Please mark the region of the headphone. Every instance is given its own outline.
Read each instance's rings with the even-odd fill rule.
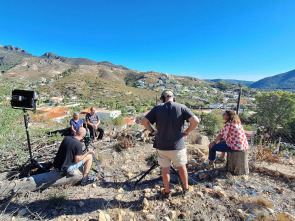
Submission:
[[[163,102],[161,103],[165,103],[165,96],[161,95],[160,100]],[[174,96],[173,98],[173,102],[177,101],[176,100]]]

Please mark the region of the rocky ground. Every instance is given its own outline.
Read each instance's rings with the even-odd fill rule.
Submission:
[[[250,175],[234,176],[226,171],[223,163],[217,164],[217,168],[213,170],[208,170],[202,167],[202,162],[206,161],[206,141],[193,145],[187,137],[189,182],[194,191],[188,196],[181,195],[182,189],[177,176],[173,175],[171,185],[172,193],[172,199],[163,199],[160,194],[160,190],[163,186],[160,175],[160,168],[156,167],[140,182],[134,187],[135,183],[152,165],[155,152],[151,142],[144,142],[125,139],[120,141],[110,139],[106,141],[93,143],[97,147],[96,155],[100,162],[105,175],[95,174],[98,178],[97,182],[83,187],[77,183],[55,188],[49,188],[45,190],[16,195],[1,202],[0,211],[0,220],[124,220],[205,220],[295,220],[295,183],[293,178],[284,175],[283,171],[274,173],[251,166]],[[258,162],[255,158],[255,148],[249,151],[250,165]],[[283,165],[294,173],[294,164],[292,158]]]

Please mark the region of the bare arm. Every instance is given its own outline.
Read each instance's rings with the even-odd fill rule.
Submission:
[[[154,132],[151,134],[156,135],[156,132],[154,130],[151,125],[149,121],[145,116],[142,120],[142,125],[150,132],[154,131]]]
[[[71,125],[71,130],[75,133],[77,131],[75,130],[73,125]]]
[[[211,149],[215,144],[219,142],[219,141],[223,136],[224,135],[220,134],[215,138],[215,140],[209,144],[209,148]]]
[[[75,161],[75,163],[79,163],[81,161],[89,154],[93,153],[93,150],[92,149],[88,151],[84,154],[82,155],[75,155],[74,159]]]
[[[198,126],[199,122],[198,118],[195,116],[193,116],[188,119],[188,120],[190,123],[189,127],[183,132],[185,135],[186,136]]]

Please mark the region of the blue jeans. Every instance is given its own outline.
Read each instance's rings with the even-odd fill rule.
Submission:
[[[68,173],[74,172],[74,171],[83,165],[84,165],[84,161],[82,160],[78,163],[73,163],[67,170]]]
[[[209,156],[208,158],[210,161],[214,161],[216,158],[216,151],[223,152],[241,152],[238,150],[234,150],[229,147],[228,147],[226,143],[219,143],[215,144],[210,150],[209,148]]]

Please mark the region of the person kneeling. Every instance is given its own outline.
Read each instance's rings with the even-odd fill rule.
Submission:
[[[79,128],[74,136],[66,136],[63,140],[59,148],[56,156],[53,163],[55,168],[59,171],[65,172],[68,174],[72,174],[75,170],[84,165],[83,173],[83,177],[81,183],[83,185],[85,185],[94,181],[96,179],[90,179],[90,177],[88,177],[88,174],[92,164],[92,157],[91,152],[92,154],[93,150],[90,150],[83,154],[83,153],[82,149],[83,145],[80,141],[85,137],[86,133],[86,129],[84,128]]]

